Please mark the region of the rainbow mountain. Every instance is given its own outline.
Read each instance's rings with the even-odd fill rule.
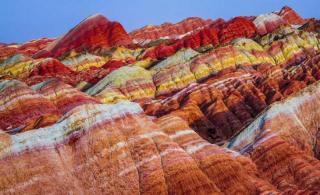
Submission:
[[[228,20],[191,17],[177,23],[165,23],[157,26],[149,25],[128,33],[119,22],[111,21],[99,14],[88,17],[69,31],[57,38],[43,38],[20,44],[0,44],[0,194],[320,194],[320,188],[320,80],[320,21],[314,18],[303,18],[287,5],[279,11],[255,16],[239,16]]]

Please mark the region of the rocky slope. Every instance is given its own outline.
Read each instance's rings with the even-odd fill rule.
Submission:
[[[129,33],[117,22],[112,22],[100,15],[91,16],[65,34],[56,39],[43,38],[22,44],[0,44],[0,174],[0,194],[209,194],[320,194],[320,133],[319,129],[320,63],[319,20],[315,19],[303,19],[291,8],[285,7],[278,12],[268,13],[257,16],[238,16],[227,21],[192,17],[175,24],[167,23],[157,26],[147,26]]]

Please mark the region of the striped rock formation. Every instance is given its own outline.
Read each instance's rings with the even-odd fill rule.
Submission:
[[[177,38],[185,36],[203,28],[215,22],[211,20],[210,19],[206,20],[196,17],[191,17],[186,19],[185,19],[175,24],[169,23],[165,23],[158,26],[150,25],[144,27],[130,32],[130,36],[132,37],[135,42],[146,43],[147,43],[154,40],[161,39],[177,39]]]
[[[185,119],[194,128],[205,134],[206,139],[226,139],[233,135],[250,122],[269,104],[285,98],[291,94],[296,92],[319,79],[319,55],[309,59],[297,66],[286,69],[268,64],[264,64],[254,67],[240,66],[237,68],[230,68],[219,73],[202,82],[198,83],[194,82],[174,95],[161,100],[154,100],[145,104],[144,107],[146,113],[157,116],[161,116],[171,112]]]
[[[22,54],[30,57],[34,54],[40,50],[44,48],[49,44],[54,41],[54,39],[42,38],[41,39],[37,39],[35,40],[29,41],[20,45],[18,44],[0,44],[0,61],[6,58],[15,54]]]
[[[34,66],[34,59],[31,58],[22,54],[17,54],[9,57],[2,61],[1,62],[0,67],[1,75],[9,75],[22,78],[28,77],[28,76],[30,72]]]
[[[117,22],[112,22],[100,15],[91,16],[65,34],[56,39],[39,39],[20,44],[0,44],[0,194],[320,194],[320,133],[319,129],[320,63],[319,21],[315,19],[304,19],[288,6],[279,11],[255,16],[238,16],[227,21],[192,17],[175,24],[167,23],[157,26],[147,26],[129,33]]]
[[[309,32],[318,32],[319,34],[320,29],[320,25],[319,20],[318,20],[314,18],[310,19],[304,24],[304,25],[299,28]]]
[[[39,94],[34,91],[29,87],[25,84],[17,80],[1,80],[0,83],[0,110],[0,128],[4,131],[15,133],[53,124],[60,118],[60,114],[54,104]]]
[[[151,48],[145,53],[144,58],[148,57],[156,59],[161,59],[167,57],[171,55],[177,51],[182,48],[189,48],[196,49],[205,46],[210,45],[217,46],[221,44],[225,44],[236,38],[243,37],[252,38],[256,33],[256,28],[254,24],[249,20],[244,17],[236,17],[226,22],[221,22],[217,24],[213,24],[195,33],[174,41],[172,44],[166,45],[161,44],[157,46]]]
[[[279,16],[273,13],[266,13],[268,14],[264,14],[257,16],[253,22],[255,25],[257,29],[257,31],[260,35],[264,35],[271,32],[280,26],[286,24],[286,21]]]
[[[23,81],[27,83],[25,84],[31,85],[36,84],[51,78],[58,78],[64,81],[65,83],[74,84],[74,80],[76,73],[69,68],[58,60],[53,58],[45,58],[40,60],[39,60],[33,68],[32,68],[31,72],[28,77],[23,79]]]
[[[32,86],[32,89],[36,91],[42,95],[44,97],[49,100],[56,106],[58,110],[62,115],[66,113],[74,108],[83,104],[98,103],[99,103],[99,101],[88,95],[76,89],[71,86],[64,83],[56,79],[50,79],[36,85]]]
[[[118,69],[112,72],[101,80],[95,85],[85,92],[95,97],[99,100],[104,103],[113,103],[117,102],[121,100],[135,100],[154,97],[155,92],[155,88],[153,84],[151,73],[144,69],[140,67],[136,66],[126,66]]]
[[[34,57],[38,58],[41,57],[60,57],[66,53],[73,51],[78,52],[84,51],[97,52],[110,47],[121,45],[127,45],[131,43],[131,39],[125,31],[120,23],[107,20],[104,16],[97,14],[98,15],[91,16],[87,18],[66,34],[60,37],[46,47],[35,54]]]
[[[310,173],[311,168],[318,165],[315,159],[305,157],[304,162],[309,166],[300,171],[309,170],[308,178],[303,178],[293,187],[288,184],[284,187],[276,185],[277,181],[270,181],[258,176],[263,166],[258,160],[252,161],[236,152],[209,143],[201,138],[180,118],[167,116],[158,119],[154,122],[143,114],[138,104],[123,102],[113,105],[105,105],[89,104],[77,107],[69,112],[55,125],[15,135],[6,135],[3,131],[0,135],[2,140],[1,155],[1,166],[0,171],[5,175],[0,181],[2,193],[28,193],[32,194],[41,193],[101,193],[116,194],[121,193],[140,194],[205,194],[209,193],[218,194],[222,193],[231,194],[237,193],[246,194],[276,193],[280,191],[292,193],[302,191],[306,193],[318,190],[317,182],[320,178],[317,172]],[[299,158],[294,158],[295,170],[299,174]],[[260,158],[268,158],[271,152],[259,153]],[[286,153],[299,153],[299,151],[292,149]],[[33,171],[29,168],[30,162],[33,166]]]
[[[294,25],[301,25],[305,23],[305,20],[301,17],[291,8],[287,6],[286,6],[282,8],[277,14],[288,23]]]
[[[70,57],[63,59],[61,62],[75,71],[79,71],[86,70],[92,67],[100,67],[107,62],[106,61],[103,57],[102,57],[86,53],[87,54],[83,54]]]

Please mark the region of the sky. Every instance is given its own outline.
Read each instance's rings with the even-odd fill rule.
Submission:
[[[271,12],[280,10],[284,5],[288,5],[294,9],[302,16],[307,18],[311,17],[320,18],[320,12],[316,10],[320,8],[320,0],[155,0],[59,0],[0,0],[0,42],[5,43],[21,43],[26,41],[43,37],[47,37],[51,38],[60,36],[76,25],[88,16],[98,13],[102,14],[111,20],[120,22],[128,32],[146,25],[151,24],[158,25],[165,22],[178,22],[188,17],[195,16],[201,17],[205,19],[211,18],[212,19],[220,18],[229,19],[235,16],[243,15],[248,16]]]

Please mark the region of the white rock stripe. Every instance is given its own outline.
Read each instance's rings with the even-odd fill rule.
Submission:
[[[62,120],[56,124],[52,126],[47,127],[29,131],[11,136],[12,140],[12,145],[7,152],[11,149],[14,153],[22,151],[29,148],[40,147],[44,146],[49,147],[66,139],[66,136],[76,131],[78,132],[85,131],[94,125],[106,120],[111,120],[125,116],[127,114],[135,114],[142,113],[143,111],[139,104],[131,102],[124,101],[119,103],[112,105],[85,104],[75,108],[68,112]]]
[[[183,136],[188,135],[196,134],[194,130],[189,129],[186,129],[177,131],[173,134],[169,135],[169,137],[173,140],[174,140]]]
[[[135,170],[140,168],[142,166],[154,160],[160,159],[159,158],[167,155],[173,153],[180,152],[184,152],[184,150],[180,148],[168,148],[160,153],[160,155],[153,155],[148,158],[142,160],[135,164],[135,166],[131,166],[123,170],[119,173],[119,176],[123,176]]]

